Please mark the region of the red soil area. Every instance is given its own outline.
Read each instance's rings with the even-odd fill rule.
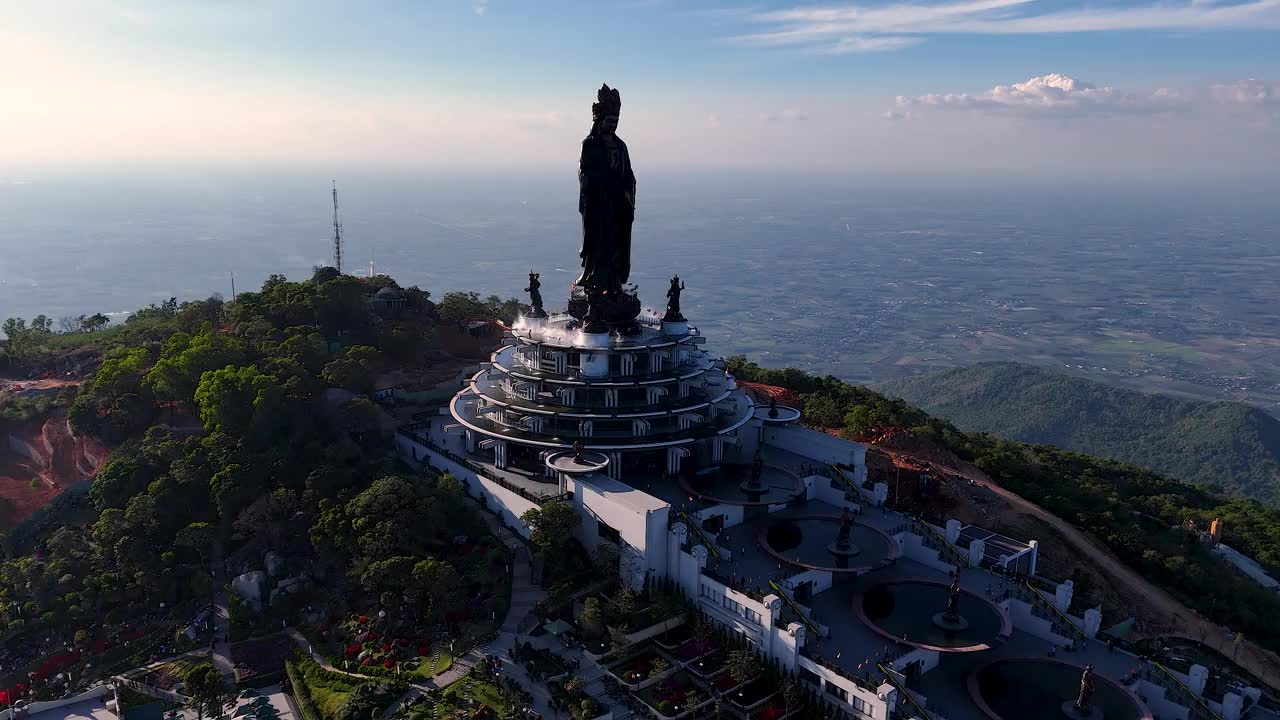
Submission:
[[[71,432],[64,414],[48,418],[42,425],[33,425],[0,438],[0,529],[9,529],[20,523],[67,488],[94,475],[107,456],[107,450],[95,440],[76,436]]]
[[[737,384],[747,390],[755,402],[767,404],[771,398],[776,399],[779,404],[799,408],[801,404],[800,396],[793,391],[782,387],[764,384],[738,380]]]

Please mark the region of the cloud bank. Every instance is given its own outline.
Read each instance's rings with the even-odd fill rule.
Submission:
[[[1252,79],[1188,90],[1160,88],[1150,92],[1128,92],[1109,86],[1100,86],[1060,73],[1052,73],[1007,85],[999,85],[980,93],[934,93],[913,97],[897,96],[894,107],[883,115],[888,120],[902,120],[918,116],[922,113],[949,110],[964,110],[1031,117],[1098,117],[1163,113],[1188,113],[1222,111],[1240,114],[1263,114],[1280,109],[1280,85]]]
[[[885,5],[852,4],[796,7],[782,10],[747,12],[746,19],[763,27],[760,32],[735,36],[736,41],[757,46],[798,48],[814,52],[840,54],[897,50],[923,42],[927,36],[950,34],[990,35],[1134,31],[1167,31],[1280,30],[1280,0],[1250,0],[1234,3],[1189,0],[1128,6],[1098,6],[1085,4],[1064,8],[1033,0],[962,0],[944,3],[924,4],[901,2]]]

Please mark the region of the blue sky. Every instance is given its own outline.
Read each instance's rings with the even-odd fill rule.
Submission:
[[[561,161],[586,131],[594,90],[602,80],[622,89],[624,108],[622,135],[656,164],[807,168],[844,167],[949,172],[1012,169],[1034,173],[1145,165],[1186,174],[1267,173],[1280,157],[1280,0],[1139,2],[1052,0],[986,0],[724,3],[663,1],[439,0],[412,2],[48,2],[11,7],[0,31],[0,97],[6,98],[0,129],[24,141],[0,149],[0,164],[20,168],[101,163],[350,163],[437,166],[484,164],[542,165]]]

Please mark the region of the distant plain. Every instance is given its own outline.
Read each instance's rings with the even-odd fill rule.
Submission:
[[[1070,185],[782,177],[739,174],[648,173],[640,166],[632,275],[647,306],[661,307],[667,277],[678,272],[687,284],[684,311],[722,354],[743,353],[768,366],[792,365],[862,383],[997,358],[1033,362],[1143,388],[1280,409],[1280,209],[1262,189],[1170,187],[1140,191],[1081,181]],[[174,296],[184,299],[230,294],[232,271],[239,291],[254,289],[272,272],[298,279],[331,259],[330,174],[338,175],[348,271],[364,274],[373,256],[377,270],[440,295],[458,289],[518,297],[530,268],[541,272],[547,302],[554,305],[576,275],[578,239],[575,167],[562,172],[397,173],[248,171],[88,173],[0,181],[0,316],[61,316],[103,311],[117,314]]]

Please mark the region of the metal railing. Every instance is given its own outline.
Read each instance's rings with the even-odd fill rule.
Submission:
[[[418,432],[424,425],[429,427],[429,423],[414,423],[397,428],[397,433],[437,454],[493,482],[525,499],[538,504],[565,501],[572,497],[572,493],[562,492],[546,495],[541,495],[531,492],[483,466],[453,452],[435,443],[425,434]]]
[[[876,666],[884,673],[886,680],[890,684],[897,690],[899,697],[905,698],[910,705],[914,707],[919,717],[923,720],[941,720],[929,711],[909,692],[905,686],[899,683],[892,670],[886,668],[882,663]],[[897,710],[896,704],[894,709]]]
[[[1205,700],[1193,691],[1168,669],[1159,663],[1153,661],[1143,666],[1139,671],[1139,677],[1159,686],[1165,689],[1176,703],[1189,708],[1188,720],[1223,720],[1222,716],[1214,711]]]
[[[708,539],[703,531],[694,519],[685,512],[681,512],[679,515],[685,522],[687,527],[696,534],[702,543],[716,560],[720,560],[720,554],[716,547],[716,543]]]
[[[1011,597],[1024,601],[1030,606],[1034,616],[1044,619],[1049,620],[1053,631],[1072,640],[1087,640],[1088,636],[1072,619],[1063,612],[1052,602],[1041,594],[1030,582],[1025,580],[1011,579],[1008,585]]]
[[[918,517],[911,517],[911,527],[923,539],[925,546],[946,554],[954,560],[957,568],[966,568],[970,566],[968,557],[949,542],[944,535],[938,532],[932,525]]]
[[[790,596],[775,580],[769,580],[769,585],[780,598],[787,604],[814,636],[815,638],[821,635],[821,631],[808,617],[801,606],[795,601]]]
[[[801,656],[841,677],[850,681],[860,688],[875,693],[879,687],[868,677],[863,677],[842,667],[834,662],[818,654],[806,646],[800,649]]]

